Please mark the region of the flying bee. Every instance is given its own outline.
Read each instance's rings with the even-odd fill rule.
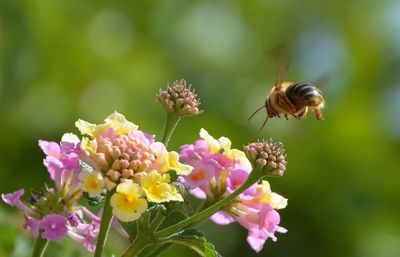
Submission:
[[[322,120],[323,116],[321,110],[325,105],[324,97],[320,89],[315,85],[319,85],[326,81],[326,76],[322,77],[318,82],[314,84],[301,82],[299,83],[284,81],[285,73],[288,68],[281,65],[278,75],[278,79],[265,100],[265,104],[255,111],[249,118],[249,120],[259,111],[264,108],[267,110],[267,116],[261,128],[263,129],[268,119],[269,118],[278,117],[279,119],[282,113],[286,119],[291,115],[298,119],[301,119],[305,117],[309,108],[313,112],[318,120]]]

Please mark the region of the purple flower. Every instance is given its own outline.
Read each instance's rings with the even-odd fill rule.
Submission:
[[[68,191],[72,195],[80,186],[80,180],[79,175],[81,171],[79,163],[79,156],[81,152],[79,140],[75,135],[71,134],[65,134],[62,138],[60,145],[54,142],[50,142],[42,140],[39,140],[39,145],[43,151],[46,155],[46,158],[44,160],[44,164],[47,168],[51,178],[55,183],[57,188],[62,188],[68,182]]]
[[[43,230],[41,236],[42,238],[50,240],[56,240],[66,235],[68,231],[67,225],[67,221],[65,217],[60,215],[54,214],[50,214],[46,216],[40,221],[39,229]]]
[[[26,213],[29,213],[30,210],[28,206],[23,203],[20,198],[24,193],[24,189],[20,189],[12,193],[6,194],[1,194],[1,196],[4,202],[11,206],[16,207],[22,210]]]
[[[14,207],[18,207],[18,205],[20,205],[21,201],[20,199],[21,197],[24,193],[24,189],[20,189],[12,193],[6,194],[1,194],[1,196],[4,202],[5,202],[9,205]]]
[[[38,237],[39,235],[39,230],[41,221],[38,221],[25,215],[25,224],[23,226],[26,230],[30,231],[33,237]]]

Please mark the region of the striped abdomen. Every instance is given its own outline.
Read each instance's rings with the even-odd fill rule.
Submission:
[[[321,104],[324,100],[321,91],[310,83],[294,83],[287,88],[286,93],[287,96],[294,106],[299,109],[306,106],[317,106]]]

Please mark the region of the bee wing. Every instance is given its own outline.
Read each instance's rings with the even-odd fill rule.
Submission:
[[[314,83],[315,86],[319,89],[323,87],[328,83],[330,79],[329,80],[329,75],[327,74],[323,74],[325,75],[320,76]]]
[[[288,49],[286,45],[282,44],[272,50],[271,53],[272,58],[273,62],[273,68],[275,72],[277,79],[275,87],[278,89],[280,89],[286,77],[288,69],[290,64],[289,57]]]

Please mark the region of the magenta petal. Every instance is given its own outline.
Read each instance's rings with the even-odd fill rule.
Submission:
[[[39,140],[39,145],[42,150],[45,154],[49,156],[53,156],[57,158],[58,157],[60,156],[60,148],[58,144],[54,142],[45,141],[43,140]]]
[[[191,189],[190,192],[192,195],[200,199],[205,199],[207,196],[205,192],[200,188],[193,188],[195,189]]]
[[[266,216],[266,221],[269,223],[273,223],[271,224],[275,225],[279,224],[280,220],[280,216],[278,212],[274,210],[270,210],[270,212],[269,210]]]
[[[25,224],[23,226],[26,230],[30,231],[33,237],[38,237],[39,235],[39,230],[41,222],[33,219],[27,216],[25,216]]]
[[[222,225],[226,225],[235,222],[235,219],[226,213],[222,211],[219,211],[215,213],[209,218],[217,224]]]
[[[266,240],[266,236],[260,231],[256,230],[257,231],[249,231],[248,238],[247,236],[247,241],[253,250],[257,252],[258,253],[262,250]]]
[[[20,189],[12,193],[6,194],[1,194],[1,196],[4,202],[11,206],[15,206],[19,204],[21,200],[20,199],[21,197],[24,193],[24,189]]]
[[[39,228],[44,231],[41,233],[42,238],[52,240],[56,240],[66,235],[68,231],[67,225],[67,221],[65,217],[55,214],[51,214],[46,216],[41,220]]]

